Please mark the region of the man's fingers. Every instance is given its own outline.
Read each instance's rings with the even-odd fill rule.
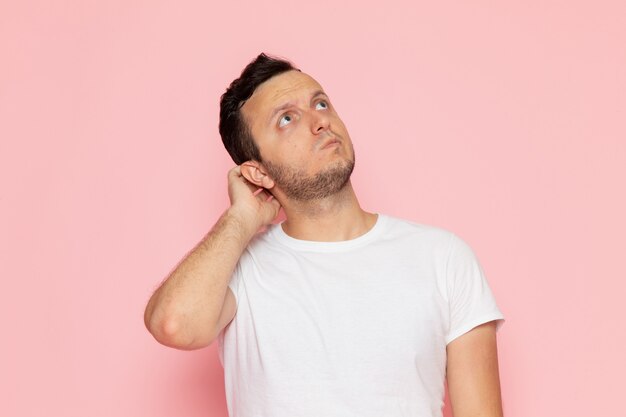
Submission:
[[[278,211],[281,207],[281,205],[279,201],[272,195],[269,200],[268,200],[270,204],[274,205],[277,209]]]
[[[259,187],[249,182],[243,175],[241,170],[241,166],[235,166],[234,168],[230,169],[228,173],[228,177],[229,183],[236,187],[239,187],[235,184],[238,182],[245,184],[252,193],[256,193]]]
[[[260,188],[255,192],[255,196],[264,202],[268,200],[272,195],[265,189],[264,188]]]
[[[254,207],[263,218],[265,223],[270,222],[277,216],[281,207],[280,203],[274,197],[269,190],[257,186],[246,179],[242,173],[241,166],[236,166],[228,171],[229,189],[229,195],[231,199],[231,204],[242,204],[250,207]],[[242,183],[247,187],[249,193],[245,192]],[[251,196],[256,201],[256,205],[250,200]]]
[[[242,166],[238,165],[229,170],[228,175],[230,177],[235,178],[241,176],[242,176],[241,171],[241,167]]]

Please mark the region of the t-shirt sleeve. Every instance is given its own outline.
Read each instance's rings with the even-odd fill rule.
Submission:
[[[239,289],[241,278],[242,273],[241,272],[242,267],[241,266],[241,259],[236,265],[232,275],[228,284],[228,288],[230,288],[234,295],[238,307],[239,297]]]
[[[238,307],[239,297],[239,290],[241,279],[241,262],[238,262],[236,265],[232,275],[228,284],[228,289],[229,287],[235,296],[236,304]],[[218,355],[220,363],[224,365],[223,351],[224,347],[224,338],[226,327],[222,329],[218,335],[217,339],[218,343]]]
[[[446,339],[446,344],[481,324],[491,321],[496,320],[496,332],[500,329],[505,320],[503,315],[498,306],[479,262],[470,246],[457,236],[452,233],[446,269],[446,277],[450,318],[449,330]]]

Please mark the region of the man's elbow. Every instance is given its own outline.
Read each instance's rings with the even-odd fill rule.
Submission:
[[[197,334],[193,334],[185,329],[180,320],[173,318],[165,318],[160,320],[156,320],[146,317],[145,322],[147,330],[152,334],[156,341],[165,346],[181,350],[197,350],[209,346],[216,337],[207,333],[202,335]]]

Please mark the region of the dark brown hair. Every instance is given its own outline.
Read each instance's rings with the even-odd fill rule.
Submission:
[[[289,61],[268,56],[263,52],[245,67],[240,76],[232,82],[220,99],[220,113],[219,130],[224,146],[237,166],[249,160],[255,160],[262,163],[260,152],[241,113],[241,107],[252,95],[257,87],[269,79],[279,74],[292,70],[299,70]]]

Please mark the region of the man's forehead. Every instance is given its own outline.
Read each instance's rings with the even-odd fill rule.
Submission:
[[[273,77],[258,86],[249,100],[255,107],[258,105],[270,108],[284,104],[284,102],[302,97],[307,98],[309,94],[318,91],[323,90],[320,84],[313,78],[307,74],[297,71],[289,71]]]

